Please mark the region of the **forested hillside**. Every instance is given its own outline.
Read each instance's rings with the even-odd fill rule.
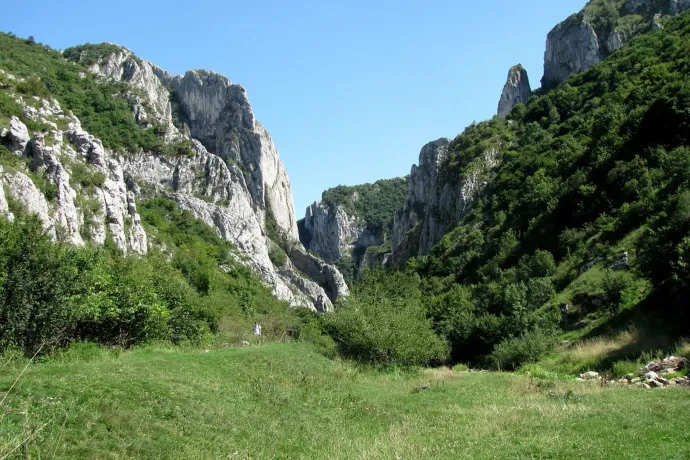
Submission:
[[[306,248],[317,254],[325,260],[336,264],[343,274],[348,283],[355,281],[366,267],[383,265],[386,257],[391,251],[390,242],[394,214],[404,204],[408,189],[408,178],[394,178],[353,186],[338,186],[322,192],[322,199],[308,207],[305,218],[298,222],[300,239]]]
[[[356,217],[362,220],[367,228],[376,232],[390,232],[394,212],[401,207],[404,202],[407,192],[407,182],[405,178],[388,179],[380,180],[372,184],[368,183],[354,186],[338,186],[324,191],[322,195],[322,202],[333,209],[341,205],[348,214]]]
[[[430,312],[437,330],[449,339],[456,359],[469,359],[488,352],[504,338],[551,333],[555,327],[583,327],[640,309],[643,313],[671,317],[679,332],[688,324],[690,200],[690,54],[690,14],[669,21],[663,29],[635,38],[631,43],[582,75],[575,76],[548,93],[535,95],[526,106],[518,105],[505,121],[497,119],[471,126],[453,141],[444,171],[447,182],[462,179],[467,164],[491,144],[503,144],[502,161],[469,216],[440,242],[429,256],[410,261],[410,267],[422,276],[422,290],[432,298]]]

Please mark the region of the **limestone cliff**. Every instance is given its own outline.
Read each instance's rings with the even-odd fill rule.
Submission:
[[[335,300],[349,293],[341,272],[306,252],[299,243],[297,227],[288,175],[269,133],[255,118],[245,90],[219,74],[203,70],[191,71],[182,76],[173,76],[116,45],[107,45],[109,52],[95,57],[88,47],[79,47],[66,55],[105,80],[125,83],[128,89],[124,95],[140,128],[146,130],[155,127],[168,145],[188,145],[187,155],[169,155],[162,151],[112,151],[83,129],[79,119],[63,110],[55,100],[42,100],[37,111],[35,101],[26,101],[19,92],[11,94],[23,108],[27,119],[52,126],[52,131],[31,133],[18,117],[12,117],[8,126],[2,128],[1,142],[19,158],[31,159],[28,169],[0,171],[4,189],[0,199],[0,212],[9,215],[13,204],[38,215],[51,236],[82,245],[87,240],[101,245],[109,238],[124,251],[146,252],[150,243],[136,209],[136,200],[162,194],[216,230],[218,234],[236,246],[242,262],[252,268],[264,282],[271,286],[275,295],[293,306],[301,305],[320,311],[330,311]],[[276,265],[269,256],[270,250],[286,252],[290,259]],[[50,190],[40,190],[35,177],[49,185]],[[269,228],[276,228],[277,234],[269,237]],[[85,174],[98,179],[82,180]]]
[[[544,75],[541,86],[548,87],[566,80],[570,75],[582,72],[600,61],[601,56],[599,39],[594,29],[581,13],[559,24],[548,33],[544,62]]]
[[[499,161],[499,146],[489,148],[470,164],[465,175],[458,180],[451,182],[445,179],[442,173],[451,144],[448,139],[442,138],[424,146],[420,152],[418,165],[413,165],[410,173],[408,198],[403,208],[395,214],[392,238],[392,254],[389,263],[396,267],[402,267],[409,258],[428,254],[433,246],[464,217],[470,206],[486,185],[486,177]]]
[[[347,278],[357,278],[365,266],[371,267],[384,257],[374,257],[372,252],[390,254],[390,239],[393,223],[393,214],[404,205],[407,195],[407,178],[394,178],[353,186],[338,186],[324,191],[320,200],[307,207],[305,218],[300,221],[299,230],[300,240],[308,250],[319,255],[326,262],[335,263],[342,269]],[[367,258],[367,251],[371,252]]]
[[[380,245],[384,243],[383,232],[372,232],[361,219],[353,215],[349,215],[343,207],[339,206],[333,209],[318,200],[307,208],[304,220],[304,229],[302,233],[302,241],[307,249],[318,254],[327,262],[334,263],[345,256],[350,256],[358,249],[365,249],[370,246]]]
[[[521,64],[519,64],[510,68],[507,79],[500,99],[497,113],[499,117],[504,118],[508,115],[515,105],[520,104],[526,104],[532,92],[527,72]]]
[[[573,15],[553,28],[547,37],[544,64],[544,75],[541,82],[543,87],[548,88],[566,80],[570,75],[582,72],[601,61],[605,57],[614,52],[637,34],[662,26],[663,18],[677,14],[690,9],[690,0],[670,0],[661,2],[653,0],[627,0],[618,4],[617,8],[613,2],[607,6],[591,0],[578,14]]]

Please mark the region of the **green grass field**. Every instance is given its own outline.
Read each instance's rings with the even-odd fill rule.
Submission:
[[[9,391],[26,363],[5,361],[0,372],[0,399],[6,395],[0,417],[0,458],[19,445],[9,458],[294,458],[393,459],[450,458],[690,458],[690,391],[680,389],[646,390],[627,388],[603,388],[596,384],[568,381],[532,381],[523,375],[455,372],[448,369],[386,372],[357,368],[346,362],[332,361],[300,344],[274,344],[206,352],[151,347],[122,353],[81,346],[48,361],[30,365],[15,387]]]

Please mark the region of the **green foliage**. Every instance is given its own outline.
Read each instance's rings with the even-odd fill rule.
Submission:
[[[624,309],[634,306],[640,299],[644,285],[634,277],[631,273],[618,271],[607,270],[603,279],[603,297],[605,306],[615,313],[617,313]]]
[[[25,80],[15,84],[15,90],[28,96],[55,97],[64,110],[69,110],[81,120],[84,129],[100,139],[106,147],[131,151],[142,149],[146,151],[162,151],[164,145],[163,141],[156,133],[155,129],[144,130],[139,127],[125,96],[135,90],[126,84],[102,80],[90,73],[85,66],[119,48],[114,45],[88,45],[67,50],[64,56],[39,44],[19,39],[0,32],[0,69]],[[0,116],[16,115],[22,117],[30,130],[35,131],[43,127],[24,119],[20,109],[4,91],[0,91]],[[83,51],[86,55],[84,65],[69,61],[65,57],[76,61]]]
[[[63,54],[69,60],[80,63],[86,66],[90,66],[94,64],[108,59],[112,55],[121,51],[123,48],[117,45],[109,43],[94,44],[90,44],[86,44],[66,49]]]
[[[276,267],[284,267],[288,260],[288,257],[284,250],[279,246],[272,244],[269,248],[268,254],[271,261]]]
[[[72,248],[53,245],[43,231],[42,225],[38,218],[19,216],[14,224],[0,217],[0,351],[13,346],[31,354],[42,348],[48,350],[62,345],[74,330],[80,313],[72,306],[71,297],[74,286],[81,284],[81,274],[84,262],[78,251]]]
[[[362,283],[355,284],[351,296],[338,306],[334,313],[324,318],[327,330],[338,346],[339,352],[344,356],[361,362],[382,365],[424,365],[441,362],[447,357],[447,345],[434,333],[422,302],[422,298],[416,277],[400,273],[388,274],[381,270],[366,273]]]
[[[103,186],[106,178],[102,172],[93,170],[86,164],[82,162],[74,162],[71,166],[70,184],[74,187],[79,186],[91,192],[94,188],[99,188]]]
[[[557,338],[554,334],[538,329],[525,332],[521,337],[506,339],[496,346],[490,356],[491,361],[498,370],[515,370],[525,364],[537,362],[554,349],[557,343]]]
[[[395,212],[402,208],[407,198],[407,178],[395,178],[386,180],[380,180],[372,184],[365,184],[354,186],[338,186],[324,191],[322,195],[322,201],[332,209],[342,206],[348,214],[359,217],[369,230],[380,235],[389,233],[393,224],[393,216]]]
[[[509,122],[497,119],[471,125],[450,145],[447,163],[442,165],[442,176],[448,183],[461,183],[480,170],[475,167],[488,149],[499,148],[501,163],[483,179],[487,187],[466,212],[466,217],[433,248],[430,254],[409,264],[423,279],[422,291],[430,300],[430,313],[435,329],[450,341],[453,360],[468,362],[490,352],[505,339],[519,337],[540,325],[548,331],[559,325],[558,301],[571,305],[565,326],[605,318],[612,318],[634,308],[654,309],[656,314],[686,320],[690,312],[686,307],[690,286],[690,184],[687,173],[690,169],[690,118],[686,107],[690,106],[690,13],[666,21],[664,29],[639,36],[601,63],[548,91],[541,91],[511,114]],[[593,1],[587,8],[602,8],[600,28],[609,27],[606,11],[622,11],[622,2]],[[663,302],[641,303],[650,292],[649,278]],[[604,271],[618,263],[624,251],[631,254],[629,263],[616,271]]]
[[[168,143],[165,146],[162,150],[162,153],[167,156],[174,157],[193,157],[195,153],[192,147],[192,141],[185,139],[181,140],[175,140]]]
[[[352,284],[355,281],[357,268],[357,262],[355,258],[349,255],[345,255],[336,261],[335,265],[339,269],[348,285]]]

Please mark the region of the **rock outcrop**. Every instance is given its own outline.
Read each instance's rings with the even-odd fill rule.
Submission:
[[[34,214],[38,217],[42,224],[44,229],[51,237],[55,238],[55,227],[50,215],[48,203],[44,195],[27,175],[16,172],[12,173],[6,172],[2,177],[3,184],[7,187],[9,196],[13,199],[25,210],[29,213]]]
[[[392,238],[392,254],[389,263],[396,267],[402,266],[409,258],[428,254],[433,246],[465,216],[470,206],[486,184],[488,174],[499,162],[499,146],[489,148],[469,165],[466,174],[457,182],[450,182],[441,177],[441,170],[447,158],[450,145],[450,141],[445,137],[424,146],[420,153],[418,165],[413,165],[410,173],[408,199],[403,208],[395,214]]]
[[[531,88],[527,72],[520,63],[510,69],[508,74],[507,81],[504,87],[498,107],[498,116],[504,118],[508,115],[515,105],[520,104],[526,104],[531,95]]]
[[[125,48],[113,45],[118,51],[90,65],[91,72],[112,80],[127,82],[144,94],[144,98],[134,94],[127,95],[139,125],[146,128],[150,122],[154,121],[161,125],[165,130],[167,138],[179,137],[180,133],[173,123],[172,116],[172,108],[168,90],[156,73],[161,71],[154,65],[137,57],[130,51]],[[77,61],[82,62],[83,60],[80,56]]]
[[[599,62],[601,58],[599,39],[594,29],[582,14],[572,16],[549,32],[547,38],[544,65],[544,75],[542,79],[542,87],[548,87],[566,80],[570,75],[582,72]]]
[[[319,254],[326,262],[333,263],[345,256],[350,256],[358,249],[363,252],[367,247],[380,245],[384,244],[384,237],[382,233],[377,234],[369,230],[363,222],[355,216],[349,215],[343,207],[337,206],[334,210],[322,202],[318,201],[307,207],[306,213],[303,224],[304,228],[300,237],[306,249]]]
[[[5,195],[4,188],[5,188],[1,182],[0,185],[0,216],[6,216],[10,221],[14,221],[14,216],[10,211],[8,202]],[[4,169],[0,165],[0,177],[4,176]]]
[[[133,194],[128,190],[120,161],[104,149],[101,142],[82,129],[79,119],[65,115],[56,100],[40,100],[40,106],[51,108],[37,110],[17,96],[17,102],[25,106],[26,117],[57,127],[57,121],[70,127],[65,131],[57,129],[46,132],[30,134],[24,124],[16,116],[11,119],[7,137],[12,143],[14,154],[31,160],[28,171],[0,172],[1,179],[10,197],[25,211],[38,216],[47,232],[51,237],[81,246],[85,237],[97,244],[104,244],[109,234],[117,246],[124,252],[131,251],[143,254],[148,250],[146,234],[137,211]],[[71,182],[71,171],[78,166],[84,175],[102,175],[102,182],[86,190]],[[96,203],[98,210],[91,209],[86,213],[79,201]],[[38,179],[49,188],[43,190],[39,189],[32,177]],[[0,205],[0,212],[5,213],[4,207]]]
[[[27,145],[30,139],[27,127],[15,116],[11,116],[9,122],[9,128],[4,128],[0,136],[0,141],[12,151],[17,152],[23,152]]]
[[[286,251],[292,260],[280,267],[275,267],[269,256],[269,248],[277,244],[268,238],[268,227],[277,229],[280,238],[292,246],[299,245],[297,225],[288,175],[268,131],[256,120],[245,89],[219,74],[205,70],[188,71],[182,76],[174,76],[152,64],[142,60],[124,48],[115,47],[112,53],[89,65],[90,70],[106,79],[128,83],[135,89],[128,97],[134,114],[142,128],[147,128],[146,121],[153,119],[157,125],[165,128],[165,138],[171,142],[186,141],[191,143],[192,156],[169,157],[153,152],[132,152],[118,159],[117,167],[109,172],[122,175],[132,185],[128,199],[133,207],[140,185],[146,185],[169,198],[217,231],[220,236],[233,243],[245,257],[242,261],[253,269],[263,281],[271,286],[275,295],[293,306],[301,305],[320,311],[329,311],[337,298],[347,294],[347,287],[338,271],[303,251]],[[173,119],[172,101],[178,107],[177,118]],[[90,59],[86,51],[75,60]],[[313,279],[305,280],[300,272],[308,274]]]
[[[638,25],[633,28],[619,29],[615,23],[612,29],[594,31],[592,14],[602,14],[590,9],[588,4],[580,13],[573,15],[552,29],[547,38],[544,65],[544,75],[541,82],[543,87],[548,88],[566,80],[570,75],[583,72],[617,50],[638,33],[661,26],[660,20],[665,17],[676,15],[690,9],[690,0],[670,0],[662,2],[651,0],[627,0],[619,10],[619,16],[638,15],[638,19],[632,22]]]

